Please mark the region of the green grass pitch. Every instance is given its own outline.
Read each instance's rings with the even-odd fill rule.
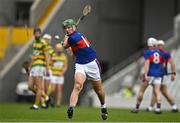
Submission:
[[[80,106],[75,108],[74,115],[73,119],[68,119],[66,115],[67,106],[63,106],[59,108],[40,109],[35,111],[36,110],[31,110],[28,108],[32,105],[28,104],[13,104],[15,103],[9,104],[1,103],[0,106],[0,122],[103,122],[103,121],[100,116],[100,109],[98,108],[88,107],[84,107]],[[152,112],[146,112],[142,110],[137,114],[130,113],[130,109],[119,109],[109,108],[108,113],[109,111],[109,116],[106,122],[157,122],[180,122],[180,113],[173,113],[169,111],[163,111],[163,113],[158,115],[159,114],[155,114]]]

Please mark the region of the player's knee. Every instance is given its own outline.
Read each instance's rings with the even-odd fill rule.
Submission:
[[[160,87],[160,91],[163,92],[165,88],[163,85]]]
[[[55,88],[51,88],[51,92],[54,93],[55,92]]]
[[[100,89],[99,89],[95,92],[99,95],[102,95],[103,93],[104,92]]]
[[[28,84],[28,88],[29,90],[33,90],[33,88],[32,84]]]
[[[163,87],[159,89],[161,90],[159,91],[161,91],[163,95],[166,95],[167,91],[168,90],[164,87]]]
[[[82,90],[83,85],[77,82],[75,85],[75,90],[80,91]]]
[[[43,91],[39,89],[38,89],[36,93],[38,94],[36,95],[42,95]]]

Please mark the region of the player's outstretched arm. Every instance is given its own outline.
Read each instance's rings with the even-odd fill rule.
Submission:
[[[173,61],[171,60],[173,59],[169,59],[168,62],[170,63],[171,67],[171,69],[172,73],[175,73],[175,65]],[[172,81],[176,78],[174,76],[175,74],[171,74],[171,81]]]
[[[144,67],[144,76],[146,81],[148,77],[147,76],[149,69],[149,62],[150,64],[149,60],[145,60]]]

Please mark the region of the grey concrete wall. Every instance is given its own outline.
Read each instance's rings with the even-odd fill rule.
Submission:
[[[15,0],[0,0],[0,26],[3,25],[9,25],[14,23],[14,19],[16,18],[14,18],[15,14],[14,11],[15,13],[15,6],[14,2],[15,4]]]
[[[17,63],[13,66],[3,78],[0,78],[0,102],[15,101],[16,99],[16,95],[15,91],[17,83],[20,82],[20,72],[22,67],[21,67],[23,62],[27,60],[29,60],[29,53],[31,52],[29,48],[26,52],[25,51],[23,57],[21,57]]]
[[[36,27],[39,21],[44,14],[48,6],[51,2],[51,0],[38,0],[40,1],[35,1],[33,5],[31,6],[30,13],[30,26],[35,27]],[[38,4],[34,4],[37,2],[38,2]]]
[[[178,13],[176,12],[180,12],[179,10],[180,4],[179,5],[180,0],[145,0],[144,5],[145,3],[144,14],[144,40],[151,36],[157,38],[167,34],[168,32],[173,30],[173,17]]]
[[[140,37],[140,16],[140,11],[141,5],[140,0],[133,1],[131,0],[114,0],[110,2],[107,0],[101,0],[99,3],[100,9],[98,13],[99,19],[99,29],[98,31],[100,35],[99,37],[100,39],[99,43],[97,43],[97,47],[100,48],[100,57],[101,59],[109,62],[110,67],[111,67],[126,59],[127,57],[131,55],[136,51],[138,50],[141,44]]]

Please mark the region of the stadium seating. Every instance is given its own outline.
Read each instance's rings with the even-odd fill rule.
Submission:
[[[32,32],[33,34],[32,28],[19,27],[17,28],[12,28],[11,32],[10,37],[8,36],[11,40],[10,39],[12,45],[10,46],[12,47],[7,50],[9,51],[9,49],[13,51],[9,52],[7,52],[5,59],[4,60],[2,56],[2,60],[0,63],[0,93],[1,91],[0,97],[0,101],[4,100],[9,101],[14,101],[16,97],[15,91],[16,85],[19,81],[18,81],[21,63],[25,60],[29,58],[29,54],[30,50],[29,46],[31,45],[32,41],[32,40],[28,42],[28,39],[32,39]],[[36,25],[36,26],[40,26],[40,27],[44,32],[44,30],[50,22],[57,12],[65,0],[54,0],[50,1],[48,0],[48,1],[53,4],[49,4],[49,6],[44,9],[48,11],[46,11]],[[13,90],[10,92],[5,92],[8,90]],[[3,93],[7,93],[7,95],[3,95]],[[1,41],[0,42],[0,46],[2,46],[1,43]],[[3,56],[4,55],[0,53],[0,55],[1,55]],[[0,31],[0,36],[1,34],[1,29]],[[5,88],[9,88],[10,89],[5,89]],[[39,2],[43,2],[45,1],[41,1]],[[4,41],[2,42],[6,42],[8,41]],[[1,39],[1,35],[0,38]]]
[[[135,105],[137,94],[139,90],[140,85],[139,85],[141,80],[138,76],[142,74],[143,73],[142,68],[144,62],[143,57],[141,57],[136,61],[134,62],[122,69],[118,72],[113,74],[112,76],[105,80],[104,84],[103,84],[106,94],[106,96],[107,106],[111,107],[128,108],[133,108]],[[173,96],[174,100],[178,107],[179,109],[180,107],[180,81],[179,83],[180,77],[180,48],[179,44],[180,36],[179,34],[180,30],[180,15],[178,15],[175,19],[174,36],[168,40],[166,42],[166,48],[170,49],[172,58],[176,66],[176,74],[175,81],[171,82],[169,82],[167,86],[168,86],[169,93]],[[124,85],[123,84],[126,76],[130,76],[131,79],[129,79],[135,93],[135,95],[131,97],[125,97],[124,98],[122,89]],[[88,92],[89,93],[85,96],[86,100],[83,104],[87,105],[88,104],[95,106],[99,106],[99,101],[93,90],[92,90]],[[149,107],[152,90],[152,87],[149,86],[145,92],[145,93],[141,106],[142,109],[147,108],[148,105]],[[164,97],[163,96],[162,103],[162,109],[171,109],[171,107],[168,103]],[[170,70],[170,66],[168,66],[169,71]],[[164,80],[167,81],[169,80]]]
[[[110,107],[130,108],[132,108],[135,106],[136,98],[138,92],[140,85],[139,87],[140,82],[139,78],[134,78],[134,76],[137,71],[138,64],[136,63],[132,63],[131,65],[127,66],[127,67],[111,77],[110,79],[106,80],[104,85],[107,96],[106,98],[107,104]],[[171,51],[172,56],[176,66],[176,77],[175,81],[171,82],[168,83],[168,89],[170,93],[174,98],[174,99],[178,106],[180,106],[178,103],[179,101],[180,103],[180,89],[179,91],[180,85],[180,81],[179,83],[180,75],[180,62],[179,64],[180,58],[180,45],[178,48]],[[136,84],[133,85],[133,89],[135,93],[135,95],[131,97],[124,97],[122,93],[123,81],[124,76],[128,75],[127,74],[132,77],[132,82]],[[149,107],[152,90],[152,86],[148,87],[145,93],[141,106],[142,109],[147,108],[148,105]],[[91,90],[88,94],[87,100],[91,100],[92,105],[97,106],[98,106],[98,98],[95,96],[93,95],[96,94],[92,91]],[[162,109],[169,109],[171,108],[164,97],[163,96],[162,103]],[[140,63],[142,68],[143,62],[143,58],[141,57],[138,61],[139,65]],[[140,71],[139,75],[141,73]],[[169,80],[164,80],[167,81]]]

